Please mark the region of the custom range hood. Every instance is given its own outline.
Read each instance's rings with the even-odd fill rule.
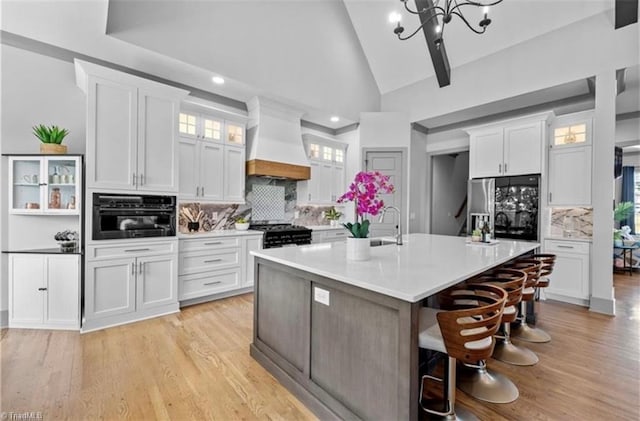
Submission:
[[[255,97],[248,101],[249,125],[247,132],[247,159],[246,168],[248,176],[261,176],[297,180],[308,180],[310,176],[310,167],[302,141],[301,128],[300,123],[303,112],[281,103],[262,97]]]

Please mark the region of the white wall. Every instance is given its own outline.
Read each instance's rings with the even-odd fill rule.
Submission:
[[[468,64],[451,69],[451,85],[440,89],[434,77],[382,95],[382,111],[407,111],[411,122],[438,116],[499,100],[593,76],[605,69],[618,69],[637,65],[639,61],[639,29],[637,23],[614,31],[612,9],[606,12],[565,27]]]
[[[84,154],[85,148],[85,96],[75,84],[75,76],[73,64],[5,45],[0,45],[2,68],[0,83],[2,88],[0,134],[2,153],[39,153],[40,142],[32,133],[32,126],[39,124],[56,125],[69,129],[70,133],[64,141],[68,148],[68,153]],[[2,248],[19,247],[37,247],[41,245],[56,245],[51,234],[68,228],[68,221],[63,217],[54,220],[37,217],[24,217],[12,218],[10,227],[5,207],[8,187],[6,183],[7,169],[4,167],[0,187],[3,214],[0,220],[0,231],[2,235]],[[8,309],[7,287],[7,264],[1,264],[0,269],[0,311]],[[35,244],[28,240],[50,236],[50,242]],[[6,263],[5,255],[2,262]]]
[[[627,153],[623,155],[623,166],[629,166],[640,167],[640,152],[636,153]]]
[[[358,129],[335,136],[339,140],[348,144],[345,173],[345,192],[357,173],[361,170],[361,165],[362,161],[360,143],[360,129]],[[343,215],[342,219],[345,221],[354,221],[355,210],[353,202],[347,202],[343,208]]]
[[[409,211],[409,232],[423,233],[427,232],[425,223],[427,198],[427,185],[428,181],[427,168],[427,156],[426,149],[427,135],[417,131],[411,131],[411,141],[409,165],[410,180],[409,185],[410,202]]]

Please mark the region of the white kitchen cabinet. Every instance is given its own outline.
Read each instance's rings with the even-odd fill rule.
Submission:
[[[556,255],[556,260],[553,272],[550,277],[550,282],[549,287],[545,289],[544,293],[547,298],[585,306],[589,306],[590,290],[590,243],[565,240],[551,240],[547,239],[544,243],[544,253],[551,253]]]
[[[349,232],[345,228],[341,226],[322,229],[314,229],[312,232],[312,243],[322,243],[344,241],[349,236]]]
[[[218,201],[244,203],[245,175],[245,125],[189,110],[181,110],[179,117],[179,131],[180,135],[179,156],[180,165],[179,172],[180,183],[179,196],[181,200]]]
[[[255,257],[250,254],[252,250],[253,251],[262,249],[262,235],[256,236],[248,237],[244,239],[245,249],[245,263],[242,265],[245,269],[245,273],[242,279],[242,286],[245,287],[253,286],[255,281]]]
[[[549,175],[548,179],[549,187],[548,204],[555,206],[591,206],[592,166],[592,111],[583,112],[560,116],[553,122],[549,144],[549,166]]]
[[[80,255],[34,254],[18,254],[10,254],[9,261],[9,328],[32,328],[77,330],[80,326],[80,307],[79,290]]]
[[[196,300],[200,302],[249,291],[254,282],[254,258],[250,255],[250,251],[262,248],[262,233],[255,234],[225,235],[196,238],[180,239],[179,268],[179,298],[181,302],[187,301],[191,304]]]
[[[169,193],[178,191],[177,123],[178,119],[179,101],[187,95],[186,91],[93,64],[76,60],[76,74],[77,84],[87,94],[87,121],[86,182],[89,189],[135,190],[154,193]]]
[[[347,145],[328,139],[322,138],[314,135],[306,134],[303,137],[310,165],[310,179],[298,182],[298,194],[299,202],[311,204],[335,204],[338,198],[346,191],[344,163],[346,159],[346,151]]]
[[[82,184],[82,160],[80,156],[67,155],[55,156],[42,155],[44,156],[10,156],[9,161],[9,212],[13,214],[54,215],[79,215],[81,210]]]
[[[542,173],[542,161],[549,116],[550,112],[537,115],[466,129],[470,136],[470,161],[469,178],[475,178],[536,174]]]
[[[86,268],[85,272],[84,313],[83,331],[88,331],[149,318],[178,311],[178,265],[177,240],[163,241],[125,241],[105,244],[92,245],[88,247]]]
[[[591,190],[592,146],[580,146],[582,147],[564,148],[554,148],[549,150],[549,204],[555,206],[591,206]]]

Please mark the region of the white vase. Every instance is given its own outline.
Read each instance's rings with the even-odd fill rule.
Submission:
[[[330,222],[330,226],[333,227],[337,227],[338,225],[338,221],[336,220],[331,220]]]
[[[370,259],[370,238],[359,238],[347,237],[346,247],[347,253],[347,259],[354,261],[365,261]]]

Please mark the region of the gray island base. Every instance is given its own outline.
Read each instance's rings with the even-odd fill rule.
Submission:
[[[254,336],[250,351],[252,356],[317,415],[322,419],[417,420],[419,415],[418,406],[419,380],[418,315],[424,299],[448,287],[535,249],[536,243],[504,241],[492,246],[467,245],[464,238],[411,233],[403,246],[390,245],[372,248],[372,259],[367,262],[346,262],[345,243],[335,243],[256,251],[256,280],[254,300]]]

